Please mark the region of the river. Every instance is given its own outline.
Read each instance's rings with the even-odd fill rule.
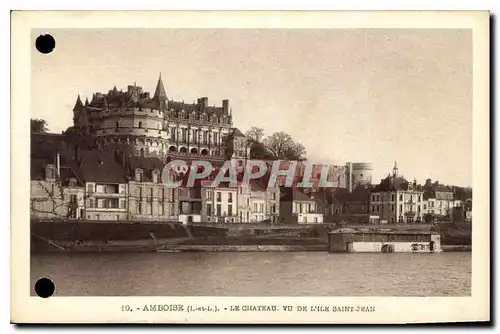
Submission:
[[[433,254],[396,253],[390,254],[331,254],[323,252],[284,253],[107,253],[35,254],[31,256],[31,287],[39,277],[50,277],[56,285],[55,295],[64,296],[291,296],[469,296],[471,289],[471,252],[448,252]]]

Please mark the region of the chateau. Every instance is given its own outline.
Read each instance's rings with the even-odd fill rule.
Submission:
[[[249,148],[242,132],[233,127],[233,119],[228,100],[223,100],[221,106],[209,106],[208,97],[201,97],[193,104],[169,100],[160,74],[153,97],[136,84],[127,86],[127,91],[117,90],[116,86],[107,93],[94,93],[90,102],[86,99],[83,104],[79,94],[73,109],[74,125],[66,130],[66,134],[91,137],[97,148],[114,150],[125,153],[127,156],[156,157],[164,161],[168,156],[185,160],[204,158],[213,162],[231,159],[241,165],[249,156]]]

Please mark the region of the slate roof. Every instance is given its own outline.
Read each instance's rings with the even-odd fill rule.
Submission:
[[[53,164],[55,167],[55,162],[50,158],[30,158],[30,180],[34,181],[39,180],[41,181],[46,179],[45,169],[48,164]],[[60,178],[62,186],[66,186],[69,184],[69,180],[72,178],[76,180],[78,186],[83,186],[82,181],[78,178],[77,173],[73,167],[69,164],[61,163],[60,168]]]
[[[232,134],[233,137],[245,137],[245,136],[238,128],[234,128]]]
[[[281,187],[280,190],[281,196],[280,200],[283,201],[314,201],[314,200],[298,188],[294,187]]]
[[[161,74],[160,72],[160,74],[157,85],[155,91],[153,99],[154,100],[158,102],[166,101],[167,99],[167,95],[162,81]]]
[[[143,178],[144,182],[152,182],[152,174],[153,170],[159,170],[159,176],[161,179],[161,174],[163,169],[165,165],[159,158],[153,157],[142,157],[144,158],[133,156],[135,157],[129,157],[127,161],[128,172],[130,173],[130,177],[133,177],[136,169],[138,168],[143,170]]]
[[[372,188],[372,192],[394,191],[398,190],[403,191],[409,190],[409,186],[414,182],[410,182],[403,177],[397,176],[389,175],[379,183],[379,184]],[[424,190],[420,185],[414,185],[413,190],[420,191]]]
[[[86,182],[118,183],[127,183],[128,179],[125,170],[120,163],[115,160],[114,152],[102,151],[92,151],[86,150],[81,152],[81,161],[76,171],[80,179]]]
[[[329,194],[327,198],[329,204],[334,204],[334,203],[338,204],[359,203],[370,202],[371,190],[372,189],[363,187],[357,187],[350,193],[348,189],[344,188],[339,188]]]

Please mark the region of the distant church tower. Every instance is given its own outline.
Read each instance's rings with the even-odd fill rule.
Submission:
[[[393,177],[397,177],[398,176],[398,172],[397,161],[394,162],[393,173]]]

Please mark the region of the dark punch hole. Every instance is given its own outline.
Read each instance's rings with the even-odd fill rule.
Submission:
[[[39,36],[38,36],[35,42],[35,46],[37,50],[41,53],[46,54],[50,54],[48,53],[52,52],[55,47],[55,39],[49,34],[44,34]]]
[[[46,298],[52,296],[55,290],[55,286],[53,282],[48,278],[41,278],[37,280],[37,281],[34,288],[36,293],[39,297]]]

